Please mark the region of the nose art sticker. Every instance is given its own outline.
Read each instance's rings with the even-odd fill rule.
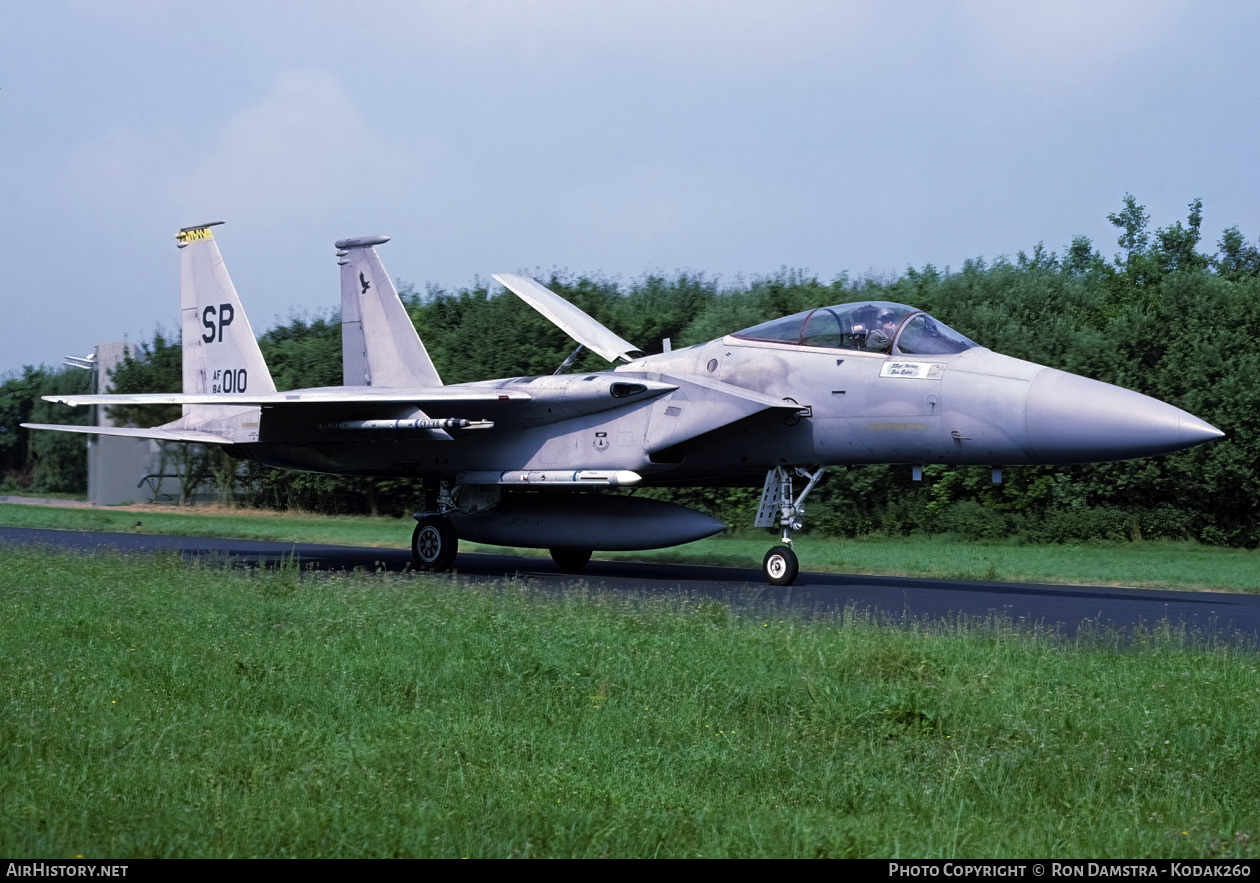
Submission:
[[[911,379],[918,379],[941,380],[947,366],[943,363],[915,362],[889,360],[881,366],[880,377],[895,377]]]

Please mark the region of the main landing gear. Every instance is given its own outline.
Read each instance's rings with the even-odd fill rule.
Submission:
[[[450,520],[443,515],[430,513],[419,516],[413,533],[412,546],[413,562],[415,569],[425,571],[446,571],[451,569],[454,563],[457,551],[458,541],[455,529]]]
[[[442,572],[452,570],[458,549],[458,537],[454,526],[444,513],[453,510],[452,489],[448,482],[442,481],[436,494],[432,486],[427,487],[425,509],[414,514],[417,524],[413,532],[412,545],[413,566],[416,570]]]
[[[805,500],[825,472],[825,467],[819,467],[813,472],[801,467],[776,467],[768,472],[755,521],[756,527],[769,527],[780,526],[782,530],[782,544],[769,550],[763,560],[763,572],[771,585],[791,585],[799,573],[799,563],[792,546],[791,531],[802,529]],[[809,480],[799,497],[793,497],[793,473]]]
[[[418,571],[450,571],[454,565],[458,548],[458,538],[455,526],[448,514],[455,512],[473,513],[490,508],[500,500],[497,488],[490,503],[485,500],[484,488],[453,486],[451,482],[444,480],[436,487],[431,485],[426,488],[425,508],[413,516],[417,521],[412,540],[413,567]],[[558,569],[567,573],[576,573],[584,568],[592,556],[592,549],[576,547],[554,547],[548,550]]]

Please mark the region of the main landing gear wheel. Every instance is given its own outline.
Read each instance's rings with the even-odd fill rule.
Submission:
[[[588,549],[552,548],[549,552],[555,564],[563,572],[576,572],[581,570],[589,561],[592,555],[592,551]]]
[[[455,560],[458,542],[455,530],[449,519],[441,515],[431,514],[419,519],[413,534],[412,547],[414,568],[423,571],[447,571],[451,569]]]
[[[790,585],[794,582],[799,572],[799,565],[797,557],[793,550],[786,546],[776,546],[768,551],[763,561],[763,570],[769,583],[773,585],[785,586]]]

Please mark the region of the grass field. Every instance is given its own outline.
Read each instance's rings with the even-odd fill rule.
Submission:
[[[736,610],[714,602],[587,596],[536,598],[513,584],[475,587],[432,577],[232,571],[169,557],[68,556],[12,546],[5,549],[0,611],[0,854],[12,856],[1028,856],[1255,856],[1260,828],[1260,659],[1252,648],[1200,647],[1176,633],[1141,633],[1122,645],[1104,634],[1065,639],[992,622],[886,628],[857,615],[809,621],[768,609]]]
[[[965,542],[949,535],[837,540],[805,536],[796,545],[805,570],[1006,581],[1259,592],[1260,588],[1260,551],[1209,547],[1193,542],[1090,543],[1071,545],[1022,545]],[[218,536],[298,542],[408,547],[413,524],[409,519],[327,516],[220,509],[179,510],[169,506],[76,509],[0,503],[0,525],[51,528]],[[600,553],[597,557],[728,565],[756,568],[775,538],[768,531],[716,537],[672,549],[630,553]],[[465,551],[504,551],[500,548],[462,543]],[[546,551],[519,549],[518,554],[546,556]]]

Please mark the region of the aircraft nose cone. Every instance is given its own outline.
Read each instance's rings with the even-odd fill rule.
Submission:
[[[1224,433],[1199,418],[1173,406],[1130,390],[1053,369],[1045,369],[1032,380],[1027,394],[1026,415],[1030,446],[1042,463],[1078,463],[1137,458],[1167,453],[1223,437]]]
[[[1188,447],[1225,437],[1225,433],[1214,426],[1187,412],[1180,411],[1181,433],[1184,446]]]

